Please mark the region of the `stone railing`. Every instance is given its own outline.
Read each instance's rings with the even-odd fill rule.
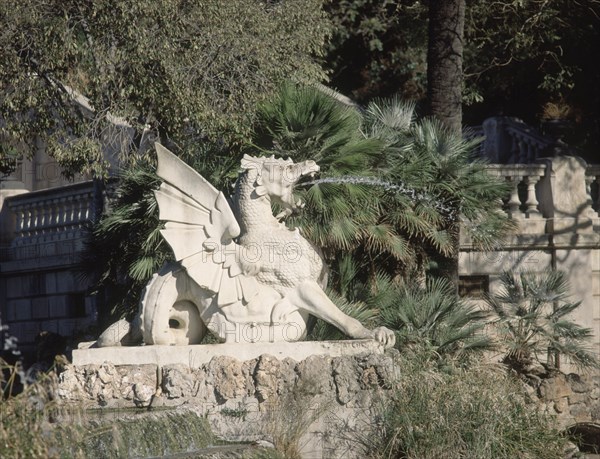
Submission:
[[[505,124],[506,134],[511,138],[510,156],[515,163],[531,163],[544,156],[547,156],[550,148],[554,145],[554,141],[541,135],[524,123],[509,119]]]
[[[59,243],[83,238],[88,224],[102,211],[114,190],[113,181],[104,189],[98,187],[94,182],[89,181],[52,189],[44,190],[22,194],[7,199],[7,205],[15,219],[14,226],[14,232],[9,253],[28,246],[52,243]]]
[[[481,128],[477,127],[471,129],[484,132],[485,140],[479,150],[480,155],[495,164],[530,164],[543,157],[551,156],[553,148],[557,145],[554,139],[542,135],[536,130],[516,118],[506,117],[493,117],[485,120]]]
[[[487,165],[486,168],[491,175],[501,177],[511,184],[511,194],[503,203],[503,209],[511,219],[542,219],[547,217],[538,199],[541,193],[538,185],[541,179],[545,176],[547,167],[545,164],[517,164],[497,165]]]

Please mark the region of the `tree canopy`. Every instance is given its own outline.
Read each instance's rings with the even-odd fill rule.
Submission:
[[[4,152],[20,144],[32,145],[37,135],[49,140],[50,152],[70,171],[101,171],[100,140],[105,141],[115,119],[132,127],[135,133],[132,141],[119,146],[125,156],[137,152],[143,133],[158,136],[174,150],[189,149],[201,139],[219,140],[234,144],[249,138],[255,106],[287,77],[310,83],[326,78],[319,61],[330,26],[320,0],[297,2],[262,2],[243,0],[196,2],[185,0],[159,0],[151,2],[136,0],[101,0],[90,2],[67,0],[1,0],[0,24],[0,132]],[[93,112],[74,102],[79,93],[87,97]]]

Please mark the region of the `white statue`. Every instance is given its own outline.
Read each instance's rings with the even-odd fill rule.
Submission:
[[[241,164],[242,170],[237,181],[232,210],[225,196],[191,168],[160,144],[155,144],[158,155],[158,175],[164,182],[155,193],[160,211],[160,219],[167,222],[162,234],[172,248],[177,262],[164,268],[148,283],[141,302],[140,315],[129,328],[123,322],[112,325],[98,340],[98,346],[119,345],[127,332],[130,339],[141,335],[145,344],[198,344],[209,329],[223,342],[256,342],[298,341],[306,338],[307,318],[311,314],[335,326],[352,338],[373,338],[388,346],[394,345],[394,332],[384,327],[370,330],[338,309],[322,290],[326,284],[326,268],[318,250],[295,229],[288,228],[282,221],[302,204],[293,200],[293,188],[302,176],[313,176],[320,169],[313,160],[295,164],[290,160],[244,156]],[[278,216],[273,215],[272,206],[274,202],[284,209]]]

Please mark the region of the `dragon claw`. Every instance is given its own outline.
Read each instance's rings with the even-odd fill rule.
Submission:
[[[389,347],[393,347],[396,341],[395,334],[393,331],[385,327],[378,327],[372,331],[373,338],[382,344],[387,348]]]

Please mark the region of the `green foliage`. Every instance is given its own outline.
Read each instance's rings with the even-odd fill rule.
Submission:
[[[137,169],[123,171],[110,211],[95,225],[84,256],[82,270],[83,274],[96,279],[95,293],[103,296],[105,301],[111,305],[111,313],[119,316],[127,314],[131,315],[135,311],[142,289],[148,280],[172,255],[160,232],[162,225],[159,221],[157,204],[153,192],[160,184],[160,180],[156,175],[151,165],[146,162],[140,162]],[[109,311],[102,311],[105,315]]]
[[[412,333],[414,339],[420,332],[441,355],[486,348],[490,342],[480,335],[483,317],[457,299],[447,284],[435,284],[422,292],[415,290],[409,294],[420,295],[420,306],[414,305],[413,314],[430,299],[430,330],[423,324],[416,325],[418,332],[411,328],[410,319],[417,321],[425,318],[403,316],[405,323],[400,324],[401,310],[409,292],[398,287],[398,279],[403,278],[410,282],[424,278],[426,268],[432,260],[457,256],[457,241],[452,232],[461,216],[473,241],[484,249],[498,243],[501,236],[512,228],[510,221],[499,210],[497,204],[509,191],[505,184],[487,174],[483,163],[472,160],[470,153],[478,140],[466,140],[432,120],[415,118],[414,104],[404,103],[398,98],[375,100],[362,111],[344,104],[315,88],[286,85],[272,101],[263,105],[259,110],[257,144],[263,152],[301,160],[314,158],[321,167],[321,177],[298,192],[306,205],[301,215],[292,217],[291,224],[302,228],[303,234],[322,250],[331,268],[330,284],[334,292],[330,293],[340,308],[363,321],[368,319],[365,313],[381,312],[391,327]],[[311,335],[320,339],[338,337],[334,328],[318,322]]]
[[[434,354],[444,358],[461,358],[493,348],[492,340],[484,333],[487,314],[481,311],[459,298],[453,286],[445,279],[428,280],[425,287],[414,285],[395,286],[392,301],[388,300],[386,306],[381,310],[382,323],[389,328],[397,331],[397,346],[401,349],[409,347],[425,348]]]
[[[63,457],[84,458],[84,453],[73,444],[83,437],[83,430],[78,426],[60,426],[51,424],[51,419],[61,412],[59,405],[52,397],[52,393],[55,388],[56,381],[52,374],[42,374],[37,382],[25,386],[19,395],[11,396],[9,386],[14,380],[25,376],[20,368],[8,365],[0,359],[0,379],[3,389],[7,389],[0,398],[0,456],[7,459],[11,458],[42,458],[59,456],[58,449],[62,449]],[[5,382],[9,383],[5,388],[1,375],[8,375]],[[71,442],[62,444],[68,438]]]
[[[530,364],[541,357],[561,355],[568,357],[572,363],[583,368],[599,368],[599,362],[589,347],[593,335],[591,329],[582,327],[569,319],[568,315],[578,308],[582,302],[569,302],[569,286],[565,274],[559,271],[551,271],[545,274],[504,272],[501,277],[502,288],[498,293],[490,295],[486,301],[493,316],[493,322],[499,335],[499,342],[505,354],[504,361],[518,371],[525,371]]]
[[[479,124],[487,117],[501,114],[519,117],[534,124],[544,103],[565,98],[574,109],[576,123],[566,142],[587,148],[583,152],[594,161],[599,135],[597,122],[600,92],[596,83],[599,77],[598,68],[589,56],[595,54],[600,32],[600,2],[596,0],[573,1],[569,0],[509,0],[490,2],[486,0],[466,0],[464,59],[463,118],[467,124]],[[428,2],[409,0],[398,1],[345,0],[328,5],[334,28],[328,51],[327,66],[331,72],[333,85],[362,103],[376,96],[386,97],[398,92],[406,99],[424,101],[426,93],[426,70]]]
[[[152,2],[104,0],[90,2],[47,0],[3,0],[0,18],[0,116],[3,120],[1,138],[24,142],[32,151],[37,135],[50,140],[51,152],[72,172],[86,171],[102,175],[97,148],[86,148],[99,141],[112,144],[125,160],[140,151],[143,137],[158,136],[173,149],[190,151],[202,139],[223,139],[228,143],[239,143],[250,136],[255,105],[267,96],[287,77],[309,82],[323,80],[325,75],[318,64],[329,26],[320,0],[297,2],[261,2],[250,0],[191,2],[184,0],[161,0]],[[134,136],[124,143],[118,136],[114,124],[131,126]]]
[[[478,238],[479,228],[484,227],[489,240],[496,240],[509,227],[507,218],[495,210],[495,203],[507,192],[505,184],[487,175],[482,164],[470,162],[469,154],[474,142],[464,141],[430,120],[415,120],[413,104],[403,104],[397,99],[383,100],[370,104],[363,113],[314,88],[287,83],[276,97],[260,107],[255,144],[247,147],[245,151],[291,157],[295,160],[314,159],[321,165],[322,178],[297,190],[307,206],[302,213],[291,218],[290,224],[301,227],[303,232],[324,254],[332,269],[330,284],[339,297],[338,305],[347,310],[354,310],[362,322],[383,305],[371,299],[379,297],[374,288],[381,276],[410,278],[415,275],[422,277],[429,260],[455,254],[455,247],[447,229],[461,213],[472,226],[475,241],[486,241],[485,237]],[[112,213],[103,219],[94,231],[91,268],[102,270],[100,286],[110,285],[116,280],[132,289],[117,291],[119,312],[135,310],[138,293],[154,271],[169,257],[169,252],[159,233],[160,226],[152,190],[159,183],[148,162],[134,172],[125,172]],[[205,141],[201,155],[190,154],[184,157],[196,170],[227,194],[236,175],[241,151]],[[330,336],[330,327],[320,324],[313,331],[314,336]],[[114,304],[116,300],[108,298],[106,302]]]
[[[538,411],[533,400],[529,399],[520,382],[500,369],[480,364],[467,367],[450,367],[443,371],[439,370],[435,361],[429,360],[428,353],[416,352],[405,355],[399,362],[399,372],[402,376],[394,388],[390,399],[384,399],[378,407],[380,414],[375,433],[357,439],[367,451],[366,457],[379,459],[400,457],[409,459],[510,458],[563,458],[566,442],[552,426],[552,420]]]
[[[426,79],[427,9],[423,2],[409,1],[344,0],[330,3],[328,8],[334,27],[328,50],[327,66],[331,69],[333,84],[345,93],[362,102],[369,100],[376,96],[385,97],[400,91],[406,99],[421,99],[425,96]]]
[[[476,142],[465,140],[431,120],[414,120],[414,105],[402,103],[398,98],[371,102],[364,112],[344,105],[317,89],[287,85],[272,101],[262,106],[258,117],[259,135],[256,140],[263,151],[300,160],[313,158],[320,164],[322,180],[318,180],[300,194],[307,205],[304,213],[293,220],[316,245],[322,248],[337,273],[341,253],[353,247],[357,265],[364,259],[369,262],[363,271],[363,278],[373,279],[378,268],[384,265],[390,275],[409,274],[410,270],[422,270],[430,256],[451,255],[457,250],[447,231],[461,213],[469,223],[475,242],[489,245],[510,228],[510,222],[495,208],[496,204],[508,191],[505,184],[487,175],[482,164],[471,160],[470,153]]]

